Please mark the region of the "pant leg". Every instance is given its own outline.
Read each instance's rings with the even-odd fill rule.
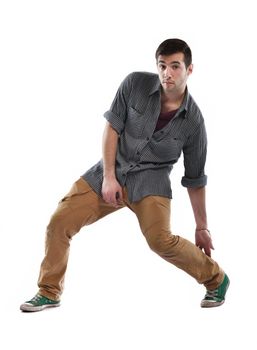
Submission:
[[[205,285],[207,289],[211,290],[216,288],[222,281],[224,277],[224,273],[215,261],[202,252],[196,245],[181,237],[171,233],[170,224],[170,199],[158,196],[148,196],[138,202],[127,205],[136,213],[142,231],[151,249],[164,259],[186,272],[193,277],[200,283]]]
[[[85,180],[81,178],[74,183],[70,191],[60,202],[47,227],[45,247],[45,256],[42,262],[38,281],[39,293],[54,300],[58,300],[63,291],[65,274],[67,266],[69,254],[70,242],[73,236],[84,226],[89,225],[101,218],[117,210],[117,209],[104,202],[102,198],[96,194]]]

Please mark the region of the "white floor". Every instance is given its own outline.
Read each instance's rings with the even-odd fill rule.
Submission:
[[[5,350],[26,349],[152,350],[169,349],[181,350],[256,349],[255,323],[256,229],[256,170],[255,83],[256,41],[254,28],[255,20],[254,1],[217,1],[210,3],[203,0],[177,2],[171,0],[141,2],[132,0],[126,3],[114,0],[97,2],[48,0],[42,1],[14,1],[1,1],[0,8],[0,83],[1,105],[0,147],[1,151],[0,230],[1,239],[0,268],[1,327],[0,348]],[[147,247],[134,216],[125,209],[83,230],[73,241],[61,308],[31,314],[19,312],[19,305],[35,294],[39,267],[43,255],[45,226],[58,201],[80,175],[97,161],[101,155],[101,136],[104,125],[102,115],[109,107],[119,84],[125,75],[134,70],[155,71],[154,53],[159,42],[170,37],[179,37],[188,41],[192,49],[195,67],[188,86],[205,117],[209,141],[208,161],[206,168],[209,177],[207,203],[210,228],[213,236],[215,249],[213,256],[230,276],[231,283],[226,302],[222,307],[214,309],[201,309],[199,305],[205,291],[193,279],[162,260]],[[174,196],[172,207],[172,226],[174,231],[189,239],[194,240],[194,222],[186,190],[181,187],[180,180],[183,173],[183,163],[181,159],[171,176]]]

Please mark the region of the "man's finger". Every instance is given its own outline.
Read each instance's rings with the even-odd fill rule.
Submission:
[[[123,195],[122,190],[121,188],[118,192],[118,201],[121,202],[123,201]]]
[[[210,248],[204,248],[204,251],[207,256],[211,257],[211,252]]]
[[[123,200],[123,195],[121,190],[120,190],[116,192],[116,200],[117,204],[121,204]]]

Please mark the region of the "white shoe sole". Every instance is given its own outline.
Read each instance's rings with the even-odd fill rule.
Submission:
[[[33,305],[29,303],[25,303],[20,306],[20,310],[26,312],[32,312],[41,311],[47,308],[59,307],[61,305],[60,303],[54,304],[50,304],[39,306],[33,306]]]
[[[226,300],[224,300],[220,302],[216,302],[206,301],[205,300],[201,302],[201,307],[204,308],[208,308],[221,306],[225,301]]]

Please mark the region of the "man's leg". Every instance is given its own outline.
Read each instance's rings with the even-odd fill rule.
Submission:
[[[89,225],[108,214],[118,210],[104,202],[102,198],[95,193],[85,180],[81,178],[75,182],[70,191],[60,202],[47,227],[46,236],[45,253],[45,257],[41,265],[40,273],[38,282],[39,290],[39,294],[53,300],[59,300],[63,290],[64,278],[67,266],[69,253],[70,242],[73,236],[85,225]]]
[[[222,282],[224,278],[224,273],[215,261],[202,252],[198,247],[189,241],[179,236],[172,234],[170,228],[170,199],[158,196],[149,196],[144,198],[140,201],[132,204],[128,203],[128,205],[136,214],[142,231],[151,249],[163,258],[177,267],[183,270],[196,279],[200,283],[205,285],[207,289],[212,290],[218,287]]]

